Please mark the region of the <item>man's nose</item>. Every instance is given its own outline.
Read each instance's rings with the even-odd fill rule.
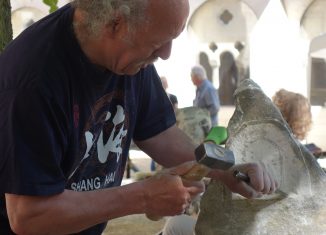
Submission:
[[[165,44],[156,51],[155,56],[156,56],[162,59],[162,60],[166,60],[170,57],[171,53],[172,45],[172,41],[169,41],[169,42]]]

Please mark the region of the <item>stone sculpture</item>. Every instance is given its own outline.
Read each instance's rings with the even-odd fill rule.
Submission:
[[[209,110],[199,108],[197,107],[187,107],[179,109],[178,109],[176,113],[177,126],[187,134],[193,141],[196,145],[198,145],[202,143],[211,128],[211,124],[210,115],[208,111]]]
[[[269,98],[265,95],[258,85],[249,79],[245,79],[240,84],[234,95],[236,104],[236,109],[228,125],[229,138],[225,146],[235,153],[236,163],[249,162],[259,162],[264,164],[279,183],[279,191],[275,194],[257,199],[247,199],[232,193],[219,182],[211,181],[202,199],[201,210],[196,226],[196,235],[282,235],[291,234],[319,235],[326,234],[326,195],[325,191],[326,175],[315,159],[306,148],[297,141],[279,111]]]

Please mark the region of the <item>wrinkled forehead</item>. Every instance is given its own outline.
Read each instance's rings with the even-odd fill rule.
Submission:
[[[189,13],[189,4],[187,0],[150,0],[148,7],[148,18],[153,26],[160,27],[162,30],[169,27],[173,30],[174,37],[177,37],[181,33],[185,26]]]

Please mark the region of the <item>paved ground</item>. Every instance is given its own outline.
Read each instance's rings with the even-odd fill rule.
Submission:
[[[143,215],[130,215],[132,216],[128,216],[116,219],[111,221],[107,228],[102,235],[155,235],[159,233],[164,225],[165,221],[165,219],[163,219],[159,221],[153,221],[149,220]]]

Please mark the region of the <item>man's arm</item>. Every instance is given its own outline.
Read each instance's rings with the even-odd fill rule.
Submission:
[[[143,181],[118,187],[85,192],[78,192],[67,190],[59,194],[51,196],[26,196],[10,194],[6,194],[6,203],[8,215],[12,230],[18,234],[33,235],[56,234],[54,235],[76,233],[90,227],[114,218],[132,214],[143,213],[150,215],[163,216],[181,214],[193,196],[203,191],[203,185],[195,182],[184,183],[180,176],[189,171],[195,163],[187,161],[194,160],[194,146],[188,137],[174,125],[162,133],[145,141],[137,142],[138,146],[154,158],[158,162],[166,167],[179,166],[167,169],[158,174]],[[256,197],[262,194],[274,192],[276,186],[275,182],[261,166],[256,164],[246,164],[236,167],[250,176],[251,186],[237,180],[233,176],[232,169],[228,171],[211,171],[209,176],[222,181],[232,190],[248,197]]]
[[[219,111],[220,107],[220,103],[217,91],[214,89],[208,89],[205,95],[205,101],[207,105],[207,107],[211,115],[215,114]]]
[[[170,216],[181,214],[189,203],[191,197],[190,193],[197,194],[202,192],[202,188],[193,186],[191,187],[184,186],[182,181],[179,175],[188,171],[194,164],[190,162],[174,168],[167,169],[160,174],[142,181],[130,184],[124,186],[85,192],[79,192],[68,190],[56,195],[48,196],[28,196],[9,194],[5,194],[6,200],[7,212],[12,230],[17,234],[32,235],[56,235],[77,233],[90,227],[100,223],[105,222],[111,219],[127,215],[144,213],[152,215],[165,216]]]
[[[161,133],[147,140],[143,141],[135,141],[135,142],[139,148],[153,158],[156,162],[165,167],[170,167],[175,166],[187,161],[194,161],[195,159],[194,151],[196,147],[190,138],[175,125]]]
[[[35,235],[40,234],[67,234],[76,233],[92,226],[106,221],[110,219],[130,214],[139,213],[143,213],[144,203],[143,195],[141,192],[139,183],[126,186],[102,190],[83,192],[78,192],[67,190],[59,194],[51,196],[28,196],[9,194],[5,194],[7,210],[11,227],[14,232],[18,234],[31,234]]]
[[[217,170],[213,170],[209,173],[208,177],[221,181],[233,191],[242,195],[248,198],[252,198],[259,197],[264,194],[269,194],[274,192],[278,186],[277,182],[269,175],[264,166],[256,163],[246,163],[248,164],[236,165],[227,171]],[[194,151],[195,147],[190,138],[174,125],[162,133],[147,140],[139,142],[135,142],[141,149],[152,157],[157,162],[165,167],[169,167],[177,165],[185,161],[193,161],[195,158]],[[237,179],[233,175],[233,171],[237,169],[250,176],[250,185]]]

